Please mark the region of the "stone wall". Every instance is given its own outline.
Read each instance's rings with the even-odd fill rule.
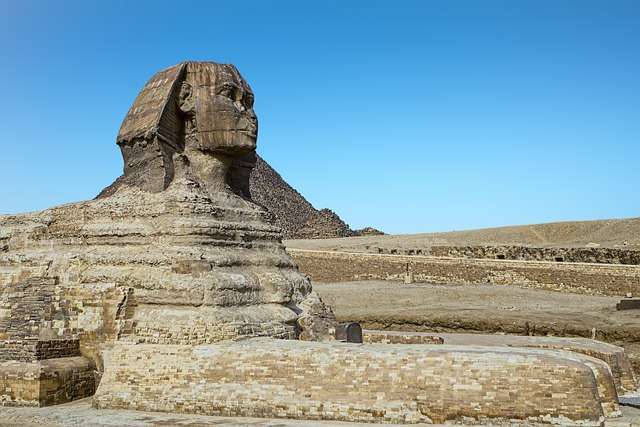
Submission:
[[[640,266],[573,263],[553,263],[547,262],[442,258],[421,256],[413,256],[335,252],[288,249],[300,270],[311,277],[312,281],[325,282],[336,282],[360,280],[404,280],[408,278],[413,281],[441,284],[454,283],[514,285],[580,293],[619,296],[640,291]]]
[[[440,344],[470,346],[491,346],[555,349],[575,352],[599,359],[608,364],[619,394],[635,392],[639,387],[630,362],[622,347],[586,338],[517,336],[489,334],[456,334],[432,332],[416,332],[377,330],[368,330],[364,329],[362,334],[364,343],[399,344]]]
[[[519,420],[549,422],[564,420],[598,426],[606,417],[619,414],[614,384],[608,366],[600,360],[569,352],[531,349],[525,350],[494,347],[320,343],[258,338],[241,341],[198,346],[116,344],[105,360],[105,373],[94,398],[97,408],[126,409],[195,413],[213,415],[394,423],[494,422]]]
[[[518,246],[434,246],[407,248],[400,248],[369,246],[364,246],[367,253],[409,255],[417,255],[443,257],[514,260],[535,261],[570,262],[640,265],[640,251],[614,248],[553,248]]]
[[[60,339],[50,340],[28,339],[22,340],[0,340],[0,361],[16,360],[17,361],[34,361],[47,359],[68,357],[80,355],[80,343],[78,339]]]
[[[25,279],[16,279],[7,273],[8,280],[0,276],[0,339],[25,339],[38,338],[47,340],[72,337],[78,331],[68,319],[72,316],[71,312],[77,312],[78,308],[72,306],[63,288],[59,286],[57,277],[48,277],[36,276]]]
[[[369,344],[444,344],[444,338],[428,333],[397,331],[365,330],[363,330],[363,342]]]
[[[65,289],[61,286],[57,277],[43,277],[39,275],[22,279],[23,273],[13,274],[9,269],[0,279],[0,406],[44,406],[63,403],[92,395],[95,391],[96,381],[94,362],[81,356],[78,334],[78,318],[83,306],[82,301],[71,303]]]

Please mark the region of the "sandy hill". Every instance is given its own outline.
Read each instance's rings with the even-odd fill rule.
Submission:
[[[314,241],[302,240],[286,241],[287,246],[294,248],[328,250],[355,250],[364,246],[393,247],[463,246],[506,245],[541,247],[597,247],[624,248],[640,250],[640,218],[561,222],[530,225],[512,226],[472,230],[403,235],[366,236],[337,239],[326,239]]]

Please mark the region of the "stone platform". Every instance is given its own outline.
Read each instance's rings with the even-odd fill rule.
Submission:
[[[431,333],[396,331],[363,330],[363,339],[365,343],[418,344],[444,344],[466,346],[494,346],[564,350],[579,353],[599,359],[608,364],[619,394],[634,393],[638,388],[638,384],[629,360],[622,347],[590,339],[575,337],[543,337],[488,334],[475,334]]]
[[[96,408],[174,412],[210,415],[392,423],[495,422],[508,420],[531,422],[565,422],[598,425],[606,418],[619,415],[615,385],[608,366],[598,359],[566,351],[472,346],[448,346],[327,343],[256,338],[241,341],[195,346],[137,344],[117,343],[105,358],[105,372],[94,398]]]

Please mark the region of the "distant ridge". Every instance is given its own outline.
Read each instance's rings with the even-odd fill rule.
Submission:
[[[628,218],[626,219],[612,219],[588,221],[573,221],[513,226],[460,231],[400,235],[366,236],[349,239],[334,239],[311,242],[289,242],[288,246],[301,248],[335,250],[354,250],[360,247],[377,245],[381,247],[396,248],[419,246],[522,246],[548,248],[568,248],[595,247],[640,250],[640,218]]]
[[[285,238],[300,238],[313,239],[351,236],[355,234],[350,228],[339,216],[329,209],[317,210],[297,191],[292,187],[265,161],[257,155],[257,163],[251,174],[250,183],[250,191],[252,199],[266,208],[275,215],[277,224],[281,227]]]
[[[540,247],[580,247],[591,246],[614,247],[633,247],[640,248],[640,218],[628,218],[626,219],[611,219],[587,221],[570,221],[480,229],[473,230],[423,234],[414,236],[421,236],[435,240],[442,240],[450,244],[485,245],[518,245]]]

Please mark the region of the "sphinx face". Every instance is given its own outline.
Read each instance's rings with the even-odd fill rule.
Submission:
[[[202,152],[213,154],[221,154],[236,158],[244,156],[254,151],[256,147],[258,125],[256,116],[253,110],[254,96],[249,86],[232,65],[207,63],[189,63],[180,97],[181,109],[185,110],[185,106],[193,111],[195,122],[187,123],[185,146],[187,150],[193,145]],[[195,138],[188,138],[190,132],[195,133]]]

